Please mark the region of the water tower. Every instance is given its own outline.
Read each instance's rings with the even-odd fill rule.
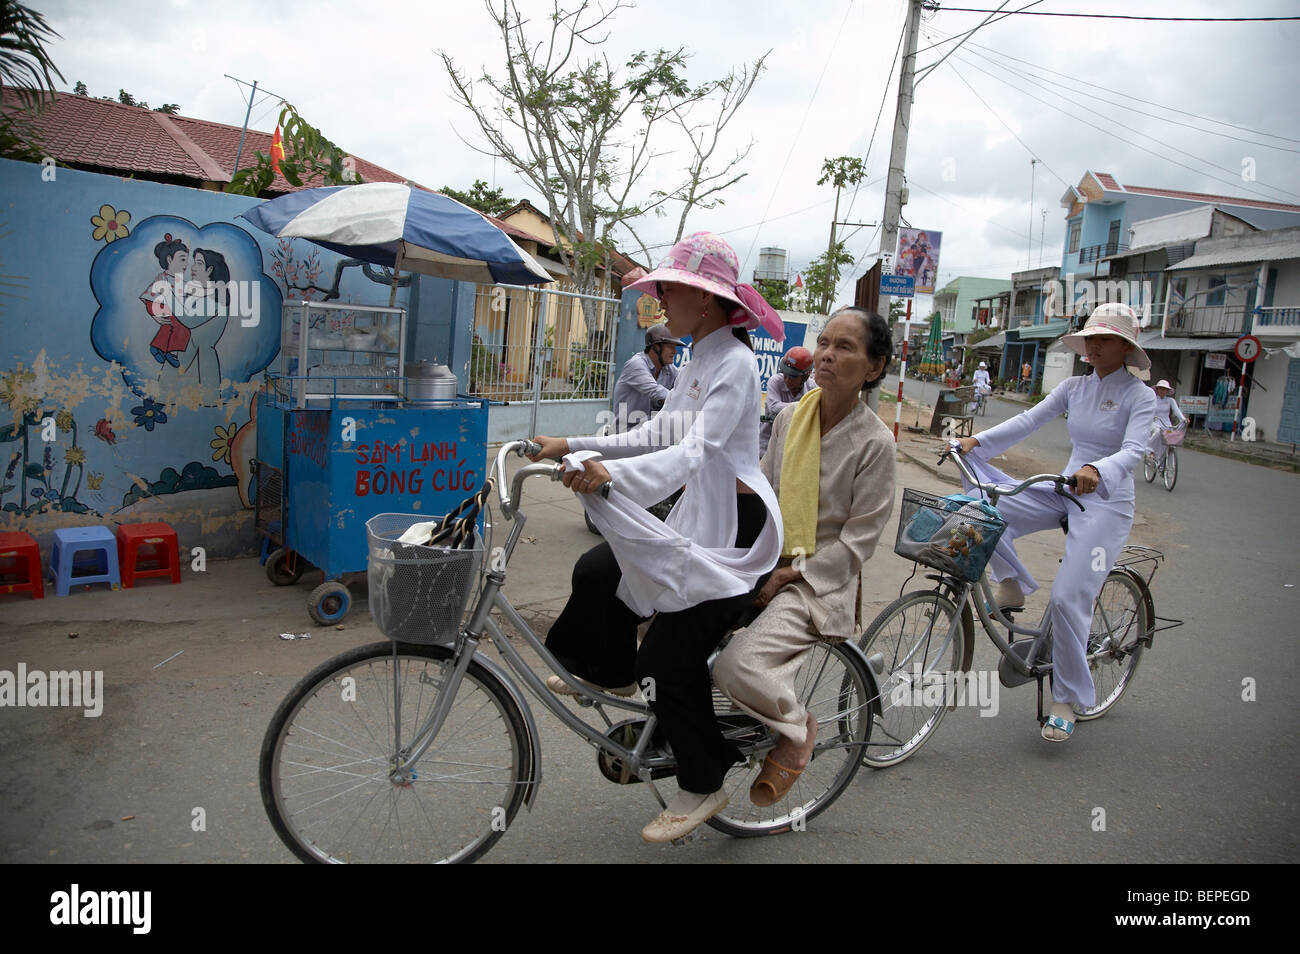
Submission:
[[[754,283],[758,284],[764,281],[788,281],[786,264],[787,260],[787,251],[781,248],[773,247],[765,247],[760,249],[759,261],[753,276]]]

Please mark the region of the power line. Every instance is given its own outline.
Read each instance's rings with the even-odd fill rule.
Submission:
[[[1034,69],[1062,77],[1069,81],[1069,86],[1032,73],[1018,74],[1040,82],[1065,88],[1087,86],[1139,103],[1241,131],[1299,144],[1300,140],[1290,138],[1215,119],[1140,98],[1123,92],[1098,85],[1068,74],[972,42],[967,51],[994,65],[1009,71],[1014,69],[976,51],[982,50]],[[1143,111],[1124,103],[1120,103],[1092,94],[1088,94],[1100,101],[1150,117],[1162,122],[1183,126],[1199,132],[1276,150],[1300,154],[1300,150],[1295,150],[1265,142],[1243,138],[1182,122]],[[931,27],[930,32],[943,37],[944,32]],[[949,40],[957,38],[954,34]]]
[[[894,68],[898,60],[898,55],[902,45],[906,28],[904,24],[904,28],[900,31],[898,43],[885,80],[882,96],[877,115],[865,154],[863,158],[864,167],[869,158],[881,117],[883,113],[883,108],[891,86]],[[846,219],[851,219],[852,211],[861,183],[859,181],[855,186],[846,215]]]
[[[767,220],[767,214],[774,199],[794,151],[798,144],[812,105],[816,98],[829,65],[834,59],[834,53],[851,12],[854,0],[849,0],[844,19],[836,33],[835,39],[817,82],[806,106],[797,131],[791,139],[791,145],[764,210],[762,226]],[[741,264],[741,273],[743,274],[749,258],[752,254],[758,236],[756,234]]]
[[[1235,188],[1254,193],[1265,201],[1278,202],[1276,198],[1249,186],[1244,186],[1239,182],[1220,178],[1142,146],[1070,112],[1031,93],[1005,79],[989,72],[972,63],[962,60],[966,65],[1011,87],[1021,93],[1069,117],[1076,122],[1081,123],[1119,140],[1129,146],[1138,149],[1200,175]],[[1149,139],[1160,141],[1150,136],[1109,117],[1102,117],[1121,127]],[[1054,95],[1087,111],[1087,106],[1055,92]],[[1280,187],[1264,184],[1269,188],[1287,195],[1300,198],[1300,196]],[[1197,156],[1190,156],[1195,159],[1218,170],[1232,172]],[[956,73],[955,66],[949,62],[950,67]]]
[[[961,81],[985,107],[1029,153],[1032,157],[1043,163],[1047,170],[1068,188],[1071,184],[1051,168],[1033,149],[1029,147],[964,78],[956,70],[954,64],[948,64],[954,73]]]
[[[972,42],[970,46],[1051,74],[1063,77],[1081,85],[1111,93],[1140,103],[1227,127],[1292,143],[1300,143],[1300,139],[1291,138],[1212,118],[1152,101],[1118,90],[1102,86],[1024,59],[1016,57],[996,49]],[[930,31],[943,36],[943,31],[930,27]]]
[[[1165,17],[1107,14],[1077,13],[1021,10],[1023,11],[1007,11],[1007,15],[1018,14],[1033,16],[1049,16],[1098,19],[1115,19],[1145,21],[1172,22],[1263,22],[1300,20],[1300,16],[1246,17]],[[997,13],[1003,11],[973,8],[942,7],[945,12]]]

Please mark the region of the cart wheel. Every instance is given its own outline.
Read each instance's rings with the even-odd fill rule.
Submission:
[[[292,585],[298,581],[305,570],[306,562],[300,555],[293,554],[286,548],[279,548],[272,552],[268,558],[265,567],[267,577],[271,583],[277,586],[285,586]]]
[[[339,581],[331,581],[322,584],[315,589],[308,598],[308,611],[313,620],[320,625],[330,625],[341,621],[347,614],[350,608],[351,596],[347,587]]]

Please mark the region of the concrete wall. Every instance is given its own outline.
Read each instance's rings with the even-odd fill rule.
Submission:
[[[235,217],[259,201],[245,197],[0,160],[0,195],[4,196],[4,234],[0,247],[6,281],[0,300],[0,342],[0,530],[26,530],[45,544],[54,528],[163,519],[180,530],[182,547],[203,545],[211,557],[253,549],[251,460],[256,443],[251,401],[265,371],[278,369],[281,300],[287,297],[321,299],[341,258],[302,240],[279,241]],[[158,320],[142,299],[166,269],[154,252],[169,234],[185,252],[168,258],[173,271],[193,279],[192,252],[205,249],[216,280],[219,261],[229,272],[232,305],[225,316],[205,313],[200,296],[193,314]],[[454,282],[421,286],[410,355],[458,358],[461,336],[450,330],[464,307]],[[344,269],[339,301],[386,305],[390,290],[353,268]],[[170,297],[182,313],[192,296]],[[406,306],[409,292],[400,288],[397,303]]]

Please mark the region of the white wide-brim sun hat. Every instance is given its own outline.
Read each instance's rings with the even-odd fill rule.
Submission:
[[[1132,308],[1122,303],[1108,302],[1097,307],[1080,331],[1062,337],[1063,343],[1077,354],[1086,357],[1085,338],[1094,335],[1115,335],[1132,344],[1133,348],[1126,354],[1125,365],[1147,371],[1151,366],[1150,359],[1138,343],[1139,322],[1136,314]]]

